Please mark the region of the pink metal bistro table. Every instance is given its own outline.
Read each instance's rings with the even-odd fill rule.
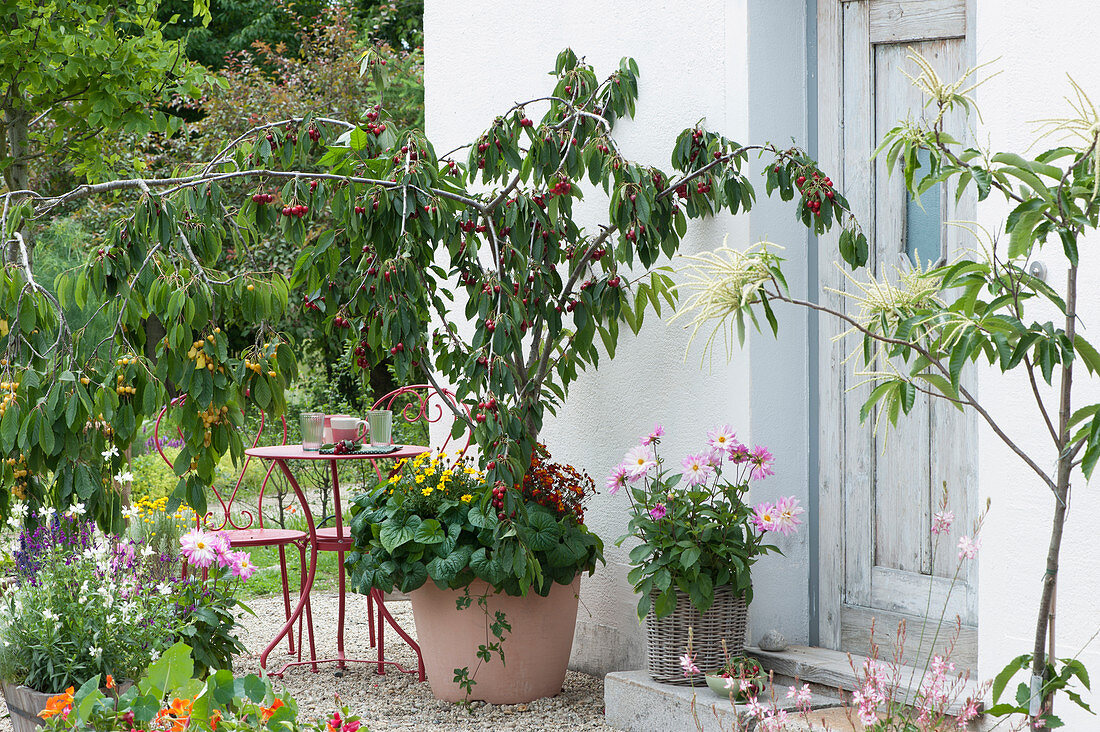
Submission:
[[[308,572],[298,601],[293,611],[274,639],[269,643],[260,656],[260,667],[266,670],[268,656],[278,644],[292,629],[308,602],[316,574],[318,551],[337,551],[342,563],[343,553],[352,549],[353,541],[344,525],[337,462],[343,460],[370,460],[380,476],[381,472],[376,461],[409,458],[429,451],[430,447],[417,445],[396,445],[397,449],[388,453],[323,454],[317,451],[304,451],[300,445],[277,445],[246,449],[246,455],[274,462],[284,474],[302,506],[306,521],[310,551]],[[347,658],[344,651],[345,591],[344,571],[340,571],[339,583],[337,646],[337,658],[317,659],[311,642],[311,659],[307,661],[300,660],[287,663],[273,676],[281,677],[289,667],[311,665],[316,672],[318,663],[337,662],[340,669],[345,668],[348,662],[377,663],[377,674],[385,675],[385,664],[393,665],[403,673],[414,673],[395,662],[384,660],[384,622],[389,624],[409,645],[417,654],[418,664],[417,674],[420,681],[425,680],[425,670],[419,645],[396,621],[385,607],[383,594],[373,588],[368,596],[368,615],[377,607],[377,634],[374,623],[370,624],[371,644],[377,646],[377,659],[359,659]],[[293,460],[328,460],[331,470],[335,516],[335,528],[318,530],[304,493],[292,473],[287,463]]]

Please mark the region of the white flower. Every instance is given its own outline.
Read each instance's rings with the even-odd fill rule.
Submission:
[[[163,583],[158,584],[156,588],[158,592],[161,596],[166,596],[170,594],[171,588],[167,584],[162,582]]]
[[[141,557],[146,558],[150,557],[155,555],[156,553],[152,547],[147,545],[141,550]]]
[[[60,619],[60,616],[47,609],[42,610],[42,616],[44,620],[49,621],[56,621]]]
[[[86,513],[85,508],[85,504],[81,502],[76,502],[67,510],[67,515],[72,516],[81,516]]]
[[[140,517],[141,513],[140,509],[131,506],[122,510],[122,517],[125,519],[129,519],[136,518]]]
[[[112,443],[109,448],[101,453],[101,454],[104,459],[109,459],[113,457],[117,457],[119,454],[117,447]]]
[[[134,480],[133,473],[126,471],[128,472],[121,472],[114,476],[115,481],[121,483],[132,483]]]
[[[94,646],[90,646],[88,650],[91,657],[98,660],[102,655],[102,648]]]
[[[17,519],[21,521],[27,516],[28,512],[27,504],[23,503],[16,503],[10,507],[10,514],[12,519]]]

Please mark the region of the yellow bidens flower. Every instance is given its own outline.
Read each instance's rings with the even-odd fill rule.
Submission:
[[[430,495],[433,491],[434,489],[431,487],[426,487],[421,490],[422,495],[426,496]]]
[[[466,495],[461,496],[461,501],[467,503],[471,501],[473,497],[469,494],[464,494]]]

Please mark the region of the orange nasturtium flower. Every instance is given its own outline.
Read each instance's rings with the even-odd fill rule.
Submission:
[[[215,709],[210,715],[209,722],[212,732],[216,732],[218,723],[222,720],[222,714],[220,710]]]
[[[275,711],[284,705],[283,701],[280,699],[275,699],[272,705],[266,708],[262,708],[261,713],[261,721],[265,723],[274,715]]]
[[[108,674],[107,673],[106,678],[105,685],[107,689],[114,689],[116,686],[112,675]]]
[[[72,707],[74,696],[74,687],[70,686],[63,694],[53,696],[49,698],[45,709],[40,712],[38,716],[44,719],[48,719],[60,714],[66,718]]]
[[[193,704],[191,700],[177,698],[172,701],[170,707],[163,708],[157,713],[156,721],[159,723],[166,719],[172,723],[171,732],[184,732],[188,727]]]

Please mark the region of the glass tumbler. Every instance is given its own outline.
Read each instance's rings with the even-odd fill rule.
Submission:
[[[322,437],[324,425],[324,414],[315,412],[303,412],[300,417],[300,428],[302,440],[302,448],[306,451],[316,451],[320,449],[322,442]]]
[[[373,410],[368,413],[369,432],[370,442],[371,446],[381,446],[390,445],[392,441],[392,410]]]

